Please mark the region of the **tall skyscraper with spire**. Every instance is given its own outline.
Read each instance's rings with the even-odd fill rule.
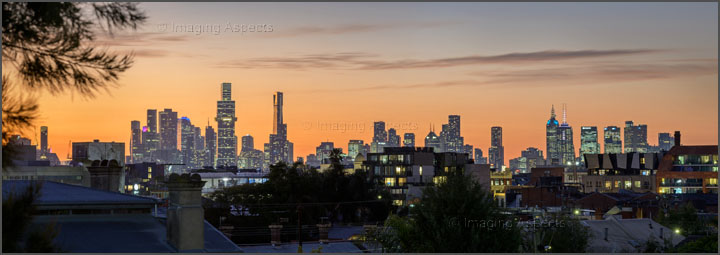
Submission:
[[[424,146],[427,147],[431,147],[435,150],[433,151],[439,152],[441,144],[440,138],[439,137],[434,131],[432,124],[431,124],[429,133],[426,136],[424,142]]]
[[[552,105],[551,110],[551,115],[550,119],[546,122],[546,148],[547,156],[546,165],[560,165],[562,161],[561,159],[560,152],[558,134],[559,123],[556,119],[554,105]]]
[[[271,165],[280,162],[285,162],[289,164],[293,163],[293,144],[287,140],[287,124],[284,123],[283,118],[283,108],[284,102],[283,93],[278,91],[273,97],[273,132],[269,138],[269,142],[264,145],[265,155],[265,165],[266,169]]]
[[[221,88],[222,99],[217,102],[217,116],[215,119],[217,123],[218,131],[218,149],[216,166],[237,166],[237,138],[235,134],[235,125],[237,118],[235,115],[235,102],[231,97],[231,83],[222,83]]]
[[[573,137],[573,131],[571,126],[567,122],[567,110],[565,105],[563,105],[563,121],[557,129],[558,133],[559,150],[560,154],[561,162],[563,165],[567,165],[574,164],[576,160],[576,156],[574,148]]]

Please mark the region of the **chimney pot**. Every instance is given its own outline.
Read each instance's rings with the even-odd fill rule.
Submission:
[[[681,136],[680,131],[675,131],[674,134],[674,140],[675,144],[674,145],[676,146],[680,146],[681,144]]]
[[[281,243],[281,230],[283,227],[282,225],[276,224],[275,224],[267,226],[270,228],[271,232],[271,242],[272,246],[280,245]]]
[[[201,190],[204,185],[205,181],[199,180],[198,176],[172,174],[166,183],[169,193],[169,207],[167,213],[167,232],[168,242],[180,252],[195,251],[204,251],[204,212],[202,206]]]

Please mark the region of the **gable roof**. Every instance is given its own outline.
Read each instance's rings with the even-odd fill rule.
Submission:
[[[670,229],[650,219],[618,219],[614,217],[609,217],[608,219],[602,220],[588,220],[582,221],[583,225],[588,227],[591,233],[591,237],[588,248],[588,252],[635,252],[649,240],[654,240],[661,243],[661,237],[671,241],[674,246],[679,243],[686,237],[675,233]],[[605,241],[605,229],[608,228],[607,237]]]

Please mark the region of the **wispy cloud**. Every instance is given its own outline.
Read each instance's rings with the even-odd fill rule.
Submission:
[[[394,29],[419,29],[458,24],[458,22],[446,21],[441,22],[403,22],[380,24],[345,24],[330,26],[310,26],[288,27],[274,27],[274,31],[271,33],[264,34],[260,37],[271,38],[281,38],[305,36],[334,35],[341,35],[353,33],[363,33],[380,31]]]
[[[99,35],[93,43],[100,46],[130,46],[134,47],[141,46],[155,46],[159,44],[174,42],[180,42],[192,40],[193,35],[185,34],[174,34],[155,32],[130,32],[128,33],[118,33],[111,35],[104,33],[99,33]]]
[[[288,69],[294,70],[319,69],[371,70],[400,69],[429,68],[437,68],[473,65],[506,64],[514,64],[561,61],[580,59],[585,59],[658,53],[666,50],[654,49],[617,49],[613,50],[551,50],[531,52],[523,52],[494,55],[473,55],[457,57],[420,60],[413,59],[399,60],[381,60],[378,55],[358,52],[327,54],[316,54],[291,57],[277,57],[255,58],[244,60],[232,61],[220,63],[218,67],[229,68],[242,68],[246,69],[257,68]]]
[[[619,82],[626,82],[669,79],[717,74],[717,59],[699,59],[697,60],[685,60],[669,61],[665,64],[606,64],[594,65],[588,62],[585,66],[517,70],[481,71],[471,73],[472,79],[406,84],[390,84],[346,87],[329,89],[297,90],[296,93],[349,92],[358,92],[403,89],[426,89],[456,87],[520,88],[549,87],[607,85]]]

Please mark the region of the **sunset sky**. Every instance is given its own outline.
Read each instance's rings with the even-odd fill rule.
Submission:
[[[488,153],[491,126],[502,126],[506,162],[528,146],[545,150],[545,124],[554,103],[560,120],[562,104],[568,104],[567,120],[575,132],[575,150],[580,148],[580,126],[623,126],[626,119],[648,125],[648,142],[657,145],[657,132],[682,131],[684,144],[718,144],[718,32],[717,3],[177,3],[142,3],[149,20],[137,31],[105,36],[95,43],[116,52],[135,52],[135,65],[121,76],[117,86],[91,100],[73,94],[51,95],[40,91],[40,116],[36,124],[38,133],[28,132],[35,144],[41,126],[48,125],[50,145],[62,160],[67,156],[69,141],[124,141],[129,148],[131,120],[139,120],[146,126],[146,110],[171,108],[203,129],[215,115],[221,82],[232,82],[237,116],[236,136],[251,134],[260,150],[272,131],[272,96],[275,91],[285,92],[284,116],[290,141],[295,144],[295,156],[307,156],[323,141],[332,141],[347,152],[348,139],[360,139],[371,143],[373,121],[383,120],[401,134],[413,131],[421,147],[432,122],[438,132],[450,114],[461,114],[461,133],[467,143]],[[271,25],[272,32],[232,32],[225,25]],[[220,31],[189,32],[176,29],[203,24],[219,26]],[[331,130],[334,124],[345,125],[349,130]]]

